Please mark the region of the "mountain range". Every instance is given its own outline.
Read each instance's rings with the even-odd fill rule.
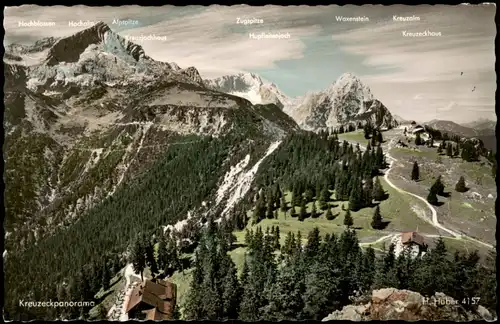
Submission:
[[[495,129],[496,127],[496,121],[485,118],[480,118],[476,120],[471,122],[461,124],[463,125],[463,126],[480,130]]]
[[[28,236],[38,238],[43,235],[39,231],[54,231],[107,197],[112,195],[123,183],[143,172],[163,154],[161,150],[182,140],[187,136],[250,136],[263,141],[260,145],[268,145],[298,128],[297,124],[275,105],[253,105],[245,99],[208,89],[204,85],[198,71],[193,67],[182,69],[175,64],[155,61],[146,55],[141,47],[124,39],[102,22],[66,38],[42,40],[31,46],[12,45],[8,47],[9,55],[4,58],[5,80],[5,142],[4,146],[6,195],[6,229],[16,232],[9,237],[14,241],[27,243]],[[239,143],[234,153],[249,150],[253,143]],[[48,228],[39,224],[52,224]]]
[[[113,262],[114,276],[134,252],[131,242],[143,236],[183,222],[188,229],[181,232],[194,242],[198,233],[188,227],[205,224],[208,219],[223,221],[230,214],[245,218],[257,196],[263,199],[262,188],[271,189],[279,176],[290,187],[295,183],[321,186],[325,180],[348,170],[354,159],[340,165],[341,153],[354,155],[353,148],[342,147],[324,132],[316,135],[312,132],[347,125],[368,123],[383,128],[393,128],[399,121],[357,76],[347,72],[323,90],[290,99],[278,87],[251,73],[242,73],[204,81],[195,67],[180,68],[176,63],[156,61],[147,55],[142,47],[123,38],[102,22],[68,37],[43,39],[30,46],[13,44],[7,46],[4,58],[5,83],[4,142],[5,221],[7,261],[5,265],[6,307],[10,316],[51,319],[51,309],[21,309],[18,304],[23,297],[57,296],[61,301],[75,290],[87,291],[86,284],[94,286],[92,298],[99,289],[104,271]],[[431,125],[465,132],[465,126],[433,121]],[[381,149],[365,156],[374,161],[382,157]],[[19,280],[20,270],[26,278],[38,277],[37,285],[33,286],[32,280]],[[286,169],[293,158],[294,168]],[[327,183],[323,192],[329,193]],[[310,151],[317,155],[309,158]]]
[[[205,84],[212,89],[243,97],[254,103],[273,103],[280,107],[298,123],[305,130],[315,130],[329,128],[337,128],[341,125],[364,123],[369,121],[374,125],[387,128],[393,127],[398,124],[387,108],[379,100],[375,99],[370,90],[360,79],[351,73],[346,73],[324,90],[315,92],[307,92],[305,95],[293,98],[287,97],[274,83],[264,83],[260,77],[251,73],[242,73],[234,75],[230,75],[211,80],[206,80]]]
[[[170,138],[175,135],[220,136],[241,131],[240,126],[245,125],[244,130],[265,135],[270,143],[299,128],[313,131],[350,124],[367,123],[387,128],[398,125],[398,119],[377,99],[360,79],[351,73],[346,73],[322,91],[308,92],[303,96],[289,98],[273,83],[264,82],[258,75],[247,72],[204,81],[195,67],[181,68],[175,63],[158,62],[147,56],[142,47],[123,38],[102,22],[65,38],[44,38],[31,46],[12,44],[7,46],[4,59],[5,77],[5,125],[6,183],[17,190],[9,190],[6,195],[8,219],[17,223],[27,222],[24,232],[39,222],[38,217],[27,217],[33,214],[61,223],[67,214],[79,214],[114,191],[125,180],[139,173],[160,154],[156,151],[148,148],[169,145]],[[489,143],[494,134],[489,127],[491,121],[482,121],[471,128],[447,121],[433,120],[428,125],[464,136],[476,136]],[[105,171],[109,173],[109,177],[98,177],[93,174]],[[24,185],[16,180],[19,176],[26,181]],[[29,161],[19,166],[15,160]]]
[[[140,174],[162,154],[160,148],[171,145],[180,136],[220,136],[258,134],[262,139],[261,145],[267,146],[300,128],[315,131],[350,124],[369,123],[384,128],[392,128],[404,120],[392,115],[386,106],[374,97],[369,88],[357,77],[351,73],[345,73],[325,89],[289,99],[274,83],[265,82],[257,75],[247,72],[204,81],[195,67],[181,68],[175,63],[159,62],[147,56],[142,47],[129,41],[112,31],[108,26],[102,22],[65,38],[45,38],[30,46],[13,44],[7,46],[4,59],[5,79],[5,139],[4,150],[6,158],[5,182],[12,189],[6,192],[7,229],[14,230],[21,241],[41,224],[50,223],[53,230],[67,221],[68,215],[76,217],[116,191],[122,184]],[[487,147],[492,146],[494,133],[491,129],[491,121],[480,121],[471,128],[447,121],[432,120],[427,125],[465,136],[476,136],[485,141]],[[237,145],[238,150],[247,151],[254,144]]]
[[[467,124],[468,126],[459,124],[452,121],[446,120],[439,120],[435,119],[423,124],[448,133],[457,135],[468,138],[475,138],[479,139],[484,143],[484,147],[490,150],[496,151],[496,134],[495,132],[496,122],[489,120],[480,120],[472,122]]]

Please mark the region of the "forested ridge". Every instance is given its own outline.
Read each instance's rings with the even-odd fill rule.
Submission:
[[[223,165],[233,165],[247,154],[249,149],[241,145],[239,150],[233,149],[235,138],[228,136],[220,138],[204,137],[199,142],[171,147],[146,173],[122,187],[112,196],[105,200],[73,224],[68,228],[59,230],[53,235],[30,247],[20,255],[11,250],[5,264],[6,308],[7,316],[18,313],[29,315],[27,308],[18,308],[18,301],[30,297],[36,300],[48,300],[57,296],[56,291],[65,278],[85,278],[90,284],[85,294],[90,297],[99,290],[102,268],[112,265],[115,271],[126,263],[122,257],[128,246],[138,233],[151,234],[162,225],[173,224],[186,217],[188,210],[200,205],[203,200],[215,191],[219,180],[225,173]],[[33,308],[29,310],[35,318],[54,318],[44,309]],[[35,278],[36,284],[29,280],[19,280],[21,276]],[[75,291],[74,300],[82,300],[80,292]]]
[[[376,257],[374,249],[370,247],[363,251],[359,246],[355,231],[347,229],[338,237],[331,233],[321,237],[317,228],[307,234],[307,242],[303,242],[301,233],[288,233],[284,246],[276,244],[280,229],[263,230],[259,226],[255,232],[247,232],[246,241],[248,250],[242,274],[238,276],[233,262],[227,253],[231,246],[225,227],[210,223],[201,238],[195,256],[193,276],[184,313],[185,319],[210,320],[238,319],[247,321],[268,320],[321,320],[330,313],[352,302],[349,297],[363,295],[372,290],[387,287],[411,290],[430,297],[437,291],[452,297],[468,309],[474,309],[478,305],[470,305],[470,296],[480,297],[480,304],[492,311],[496,309],[496,255],[491,252],[484,264],[480,264],[477,252],[449,254],[443,240],[439,238],[435,247],[419,258],[414,258],[405,252],[396,257],[393,244],[381,257]]]
[[[379,142],[375,141],[375,148],[369,143],[366,150],[362,152],[359,146],[353,146],[346,141],[340,142],[336,133],[330,134],[323,131],[318,133],[299,131],[287,136],[273,154],[263,161],[256,176],[254,190],[236,208],[236,218],[246,216],[246,211],[256,207],[261,210],[261,215],[265,212],[264,200],[268,205],[272,204],[273,208],[279,208],[281,203],[277,191],[289,191],[293,193],[292,206],[300,206],[302,202],[300,197],[304,196],[306,204],[312,201],[314,196],[324,208],[330,195],[329,190],[335,190],[337,201],[350,200],[350,209],[355,210],[366,207],[372,207],[372,199],[383,197],[373,197],[373,179],[386,165],[384,154]],[[256,206],[254,201],[260,199],[261,204]],[[238,225],[244,222],[238,219]]]
[[[374,249],[360,250],[355,232],[348,230],[338,238],[331,234],[321,239],[317,231],[308,234],[306,247],[301,248],[302,233],[287,236],[284,246],[279,245],[279,229],[260,230],[246,234],[247,257],[242,277],[238,276],[233,262],[227,253],[234,243],[233,230],[243,229],[250,220],[257,223],[263,219],[273,217],[278,208],[303,221],[305,215],[305,203],[319,203],[318,213],[326,209],[327,219],[334,218],[327,204],[333,190],[337,201],[349,201],[345,217],[353,210],[374,206],[374,202],[387,198],[376,177],[387,164],[378,138],[370,142],[364,151],[345,142],[339,142],[337,134],[297,131],[286,136],[279,147],[261,163],[250,192],[235,207],[218,228],[212,221],[219,216],[216,209],[208,219],[208,230],[200,237],[199,228],[191,226],[184,227],[197,249],[192,286],[184,314],[187,319],[213,319],[236,318],[248,320],[271,319],[320,319],[332,311],[346,305],[353,294],[366,292],[375,287],[393,287],[427,293],[442,291],[453,297],[459,297],[458,283],[467,283],[467,292],[480,294],[488,307],[495,304],[494,295],[484,283],[491,283],[496,273],[489,259],[486,267],[479,264],[477,254],[457,255],[454,263],[447,259],[443,241],[421,260],[414,260],[407,255],[395,258],[393,246],[385,258],[376,261]],[[21,319],[89,316],[84,309],[26,309],[18,306],[18,300],[94,300],[97,292],[128,262],[136,263],[134,257],[145,261],[157,273],[179,270],[179,263],[168,261],[175,255],[187,252],[184,248],[160,241],[158,262],[152,260],[152,234],[161,234],[161,227],[186,218],[188,211],[198,207],[214,193],[226,170],[250,154],[254,161],[262,157],[270,142],[263,137],[250,140],[239,134],[219,138],[205,137],[190,144],[174,146],[145,173],[127,184],[71,226],[31,247],[21,255],[12,252],[6,265],[6,318]],[[283,203],[283,190],[291,191],[292,204]],[[380,213],[377,207],[372,228],[379,229]],[[37,285],[19,280],[19,276],[37,278]],[[147,249],[136,249],[138,234]],[[458,273],[472,277],[464,282],[457,280]],[[253,217],[249,220],[246,213],[253,210]],[[294,214],[296,205],[301,208]]]

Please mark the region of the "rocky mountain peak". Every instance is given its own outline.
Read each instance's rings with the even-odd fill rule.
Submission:
[[[263,83],[261,77],[253,73],[241,73],[237,76],[243,80],[244,80],[250,84],[255,84],[262,85]]]
[[[141,58],[146,58],[144,51],[141,46],[131,42],[119,35],[113,32],[108,25],[103,22],[99,22],[94,25],[70,36],[59,39],[50,49],[46,61],[47,65],[51,66],[56,65],[62,62],[69,63],[73,63],[78,61],[82,53],[91,45],[101,46],[103,51],[111,53],[120,56],[131,56],[136,62]]]
[[[172,70],[177,71],[182,69],[178,66],[178,64],[174,62],[170,62],[169,65],[171,66]]]
[[[258,92],[259,88],[263,85],[263,81],[258,75],[251,73],[239,73],[234,75],[227,75],[223,76],[207,81],[206,84],[209,88],[215,89],[222,92],[229,93],[243,93],[253,91]]]
[[[356,76],[349,72],[342,75],[332,84],[327,88],[327,94],[331,96],[344,96],[348,94],[355,94],[357,98],[361,99],[363,101],[368,101],[373,100],[373,96],[369,88]]]
[[[183,74],[192,80],[197,83],[203,83],[203,80],[200,75],[198,70],[194,67],[187,67],[189,68],[177,70],[179,71],[179,73]]]
[[[342,125],[353,123],[363,123],[369,121],[374,125],[387,128],[395,126],[395,122],[387,108],[379,101],[375,99],[369,88],[356,76],[352,73],[344,73],[333,83],[324,90],[317,92],[312,92],[308,93],[293,107],[287,109],[297,122],[305,129],[314,130],[328,128],[336,128]]]

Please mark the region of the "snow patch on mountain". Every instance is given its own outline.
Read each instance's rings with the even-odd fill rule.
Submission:
[[[242,173],[245,168],[247,167],[250,160],[250,155],[247,153],[246,157],[239,162],[235,166],[231,166],[230,170],[225,174],[223,182],[219,187],[217,192],[216,205],[220,204],[228,192],[238,183],[236,178],[238,174]]]
[[[106,24],[101,22],[93,26],[67,37],[56,39],[50,39],[30,47],[13,44],[7,47],[7,53],[3,59],[6,64],[26,67],[26,86],[32,91],[42,93],[46,91],[52,92],[66,90],[71,87],[86,88],[107,84],[113,86],[120,85],[124,86],[138,82],[146,83],[155,81],[160,78],[169,77],[188,83],[203,85],[203,81],[198,72],[193,66],[182,70],[177,64],[156,61],[146,55],[142,47],[113,32]]]
[[[241,73],[234,75],[228,75],[209,80],[205,80],[205,86],[211,89],[236,96],[249,100],[253,104],[267,104],[271,103],[275,104],[282,109],[288,101],[287,96],[282,93],[275,84],[270,83],[270,84],[264,82],[258,75],[251,73]]]
[[[317,130],[331,127],[335,128],[345,124],[370,121],[375,125],[385,128],[394,127],[396,122],[386,107],[379,101],[375,99],[369,88],[356,76],[351,73],[345,73],[335,82],[322,91],[314,92],[308,92],[303,96],[292,98],[286,97],[274,83],[266,83],[257,75],[250,73],[241,73],[204,81],[207,87],[214,90],[234,95],[248,100],[253,104],[265,104],[274,103],[290,116],[303,128],[307,130]]]

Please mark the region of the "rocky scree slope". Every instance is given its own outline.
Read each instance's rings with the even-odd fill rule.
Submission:
[[[466,309],[455,300],[450,297],[438,292],[433,296],[426,300],[421,294],[407,290],[400,290],[393,288],[386,288],[384,289],[374,290],[368,300],[363,301],[350,305],[344,306],[342,310],[333,312],[322,321],[339,320],[359,321],[380,320],[402,320],[404,321],[427,320],[469,321],[474,320],[486,320],[491,321],[495,319],[484,307],[480,306],[474,310],[470,309]]]

